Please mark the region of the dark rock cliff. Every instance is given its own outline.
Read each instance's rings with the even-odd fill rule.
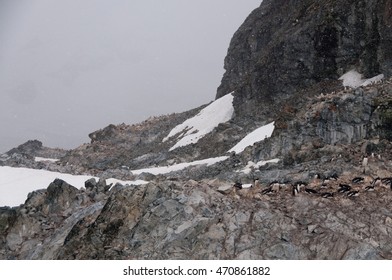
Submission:
[[[336,80],[343,74],[351,69],[355,69],[366,77],[371,77],[382,73],[387,77],[392,74],[392,0],[386,0],[328,0],[324,1],[304,0],[264,0],[259,8],[254,10],[235,34],[231,42],[225,62],[226,71],[217,92],[218,98],[235,90],[236,96],[237,114],[241,115],[254,114],[255,110],[260,109],[260,103],[264,104],[269,102],[273,104],[292,95],[300,90],[328,80]]]

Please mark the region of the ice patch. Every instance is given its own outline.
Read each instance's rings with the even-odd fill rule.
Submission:
[[[179,147],[186,146],[190,144],[196,143],[203,137],[210,132],[216,127],[220,124],[228,121],[232,118],[234,111],[233,102],[234,94],[228,94],[216,100],[209,105],[203,109],[195,116],[187,120],[181,124],[172,129],[168,136],[163,139],[163,143],[171,138],[180,133],[180,134],[177,138],[177,143],[169,149],[171,151]]]

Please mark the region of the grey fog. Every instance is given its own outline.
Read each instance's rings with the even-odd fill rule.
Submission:
[[[188,110],[212,101],[224,72],[223,65],[231,37],[252,10],[260,5],[261,0],[200,0],[196,1],[182,0],[111,0],[0,0],[0,152],[4,152],[30,139],[38,139],[49,147],[73,148],[89,141],[87,134],[110,124],[136,123],[153,116]]]

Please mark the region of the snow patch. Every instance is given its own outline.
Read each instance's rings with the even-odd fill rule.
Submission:
[[[378,75],[374,77],[367,79],[361,84],[361,86],[365,86],[375,83],[382,81],[384,78],[384,74],[379,74],[381,75]]]
[[[171,151],[179,147],[186,146],[190,144],[197,143],[199,139],[200,139],[210,132],[216,127],[220,124],[229,121],[232,117],[234,112],[233,101],[234,97],[232,93],[224,96],[216,100],[209,105],[203,109],[195,116],[187,120],[181,124],[172,129],[168,136],[163,139],[163,143],[168,140],[178,134],[180,134],[177,138],[177,143],[169,149]]]
[[[354,70],[350,70],[350,71],[341,76],[341,77],[338,79],[343,81],[343,86],[352,87],[350,88],[355,88],[359,87],[362,83],[362,74],[361,74]]]
[[[38,162],[50,162],[54,163],[58,161],[59,161],[59,159],[47,158],[39,157],[35,157],[35,161]]]
[[[188,167],[193,166],[202,165],[206,164],[208,166],[212,165],[219,162],[223,161],[229,158],[228,156],[220,156],[222,157],[210,158],[191,162],[187,163],[182,163],[169,166],[155,167],[148,168],[136,170],[131,170],[132,174],[134,174],[149,173],[154,175],[170,173],[171,172],[182,170]]]
[[[271,137],[275,127],[273,122],[272,122],[257,129],[250,133],[246,136],[238,143],[232,148],[227,152],[231,152],[240,153],[243,151],[249,146],[251,146],[258,142],[270,137]]]
[[[350,71],[341,76],[341,77],[338,79],[343,81],[343,86],[345,86],[353,88],[357,88],[361,86],[366,86],[370,84],[378,82],[384,79],[384,75],[382,74],[376,76],[368,79],[362,79],[363,75],[358,72],[355,70],[350,70]]]
[[[112,184],[114,185],[118,183],[125,186],[126,185],[142,185],[150,183],[147,181],[142,180],[128,181],[121,180],[113,178],[108,178],[110,179],[106,179],[106,184],[108,185]]]
[[[249,161],[245,168],[240,171],[241,172],[247,174],[249,174],[252,170],[253,169],[257,169],[262,166],[263,166],[269,163],[276,163],[280,162],[280,159],[270,159],[272,160],[260,161],[256,163]]]
[[[17,206],[23,203],[27,199],[27,194],[35,190],[47,188],[51,182],[53,182],[56,178],[64,180],[69,184],[79,189],[84,186],[84,183],[91,178],[99,179],[96,177],[85,175],[74,175],[43,170],[24,168],[18,168],[5,166],[0,168],[0,206]],[[108,184],[117,182],[126,185],[139,185],[149,183],[141,180],[135,181],[123,181],[111,178],[106,180]]]

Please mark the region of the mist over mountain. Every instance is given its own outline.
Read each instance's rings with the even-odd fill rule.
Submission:
[[[260,4],[260,0],[250,0],[241,3],[237,1],[199,1],[195,2],[172,0],[163,2],[151,1],[127,1],[121,0],[110,3],[100,0],[72,1],[13,1],[5,0],[0,2],[1,17],[0,22],[0,126],[1,130],[0,151],[4,152],[30,139],[41,139],[47,146],[73,148],[88,141],[87,133],[112,123],[137,123],[151,116],[187,110],[212,100],[223,72],[222,63],[230,37],[250,12]]]
[[[392,89],[392,0],[303,0],[265,0],[251,13],[233,36],[224,62],[225,71],[214,101],[186,111],[150,117],[139,123],[110,124],[87,134],[91,140],[73,149],[57,149],[48,147],[38,140],[30,140],[0,155],[0,196],[4,205],[0,209],[0,259],[209,259],[302,259],[358,259],[373,260],[392,259]]]

